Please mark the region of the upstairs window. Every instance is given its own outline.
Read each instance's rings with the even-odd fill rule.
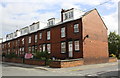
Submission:
[[[62,38],[65,37],[65,27],[61,28],[61,36]]]
[[[50,40],[50,31],[47,31],[47,40]]]
[[[74,31],[75,33],[79,32],[79,24],[74,24]]]
[[[66,53],[66,44],[67,43],[63,42],[61,44],[61,53]]]
[[[22,44],[24,44],[24,38],[22,38]]]
[[[51,50],[50,52],[51,48],[51,44],[47,44],[47,49],[48,53],[51,53]]]
[[[39,34],[39,39],[42,39],[42,33]]]
[[[67,12],[63,14],[63,20],[65,20],[73,18],[73,11],[69,11],[71,12]]]
[[[48,25],[53,25],[54,24],[53,20],[52,20],[48,22]]]
[[[75,41],[75,51],[79,51],[80,50],[79,47],[79,41],[77,41],[79,40]]]
[[[8,47],[10,47],[10,41],[8,44]]]
[[[35,35],[35,42],[37,42],[37,35]]]
[[[29,37],[29,43],[31,43],[31,37]]]

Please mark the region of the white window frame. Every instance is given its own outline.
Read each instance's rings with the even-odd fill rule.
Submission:
[[[42,39],[42,33],[43,32],[39,33],[39,39]]]
[[[51,53],[51,44],[47,44],[47,49],[48,53]]]
[[[31,52],[31,47],[30,48],[29,46],[28,51]]]
[[[35,38],[35,44],[37,42],[38,36],[36,33]]]
[[[50,31],[47,31],[47,40],[50,40]]]
[[[24,38],[22,38],[22,44],[24,44]]]
[[[79,31],[79,24],[74,24],[74,33],[78,33]]]
[[[65,27],[62,27],[61,30],[61,38],[65,37],[66,36],[65,31],[66,31]]]
[[[31,43],[31,35],[29,38],[29,43]]]
[[[33,45],[32,48],[32,54],[35,50],[35,47]]]
[[[46,44],[43,44],[43,52],[46,51]]]
[[[80,43],[79,42],[81,41],[77,40],[75,42],[74,40],[75,47],[75,51],[79,51],[80,49]]]
[[[42,52],[42,45],[40,43],[39,47],[39,51]]]
[[[66,53],[66,42],[61,42],[61,53]],[[64,48],[65,51],[63,51]]]

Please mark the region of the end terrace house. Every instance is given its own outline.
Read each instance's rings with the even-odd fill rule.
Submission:
[[[48,19],[47,23],[40,22],[36,22],[19,30],[17,30],[13,33],[7,35],[6,37],[6,41],[1,44],[3,44],[2,48],[3,52],[8,53],[13,52],[17,54],[19,56],[25,53],[32,53],[35,51],[46,51],[46,50],[50,53],[50,57],[54,57],[57,59],[67,59],[72,58],[74,59],[79,58],[83,58],[85,63],[100,62],[107,62],[109,57],[108,48],[107,29],[107,28],[97,10],[95,9],[91,10],[87,12],[81,12],[83,11],[76,9],[72,8],[67,10],[63,9],[61,11],[61,17],[60,19],[52,18]]]

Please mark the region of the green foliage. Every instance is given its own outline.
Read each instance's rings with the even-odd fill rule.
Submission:
[[[108,39],[109,51],[110,56],[111,54],[116,56],[118,59],[120,56],[120,36],[118,35],[114,32],[110,32]]]
[[[46,51],[42,52],[36,51],[34,54],[34,58],[37,59],[39,59],[44,60],[49,59],[49,53]]]
[[[110,57],[116,57],[116,55],[114,54],[110,54]]]
[[[4,56],[7,58],[11,58],[9,59],[13,58],[16,58],[18,56],[16,54],[12,52],[13,53],[7,54]]]
[[[46,65],[50,64],[49,63],[49,59],[50,61],[49,56],[49,55],[48,51],[41,52],[37,51],[34,53],[34,59],[46,60],[45,61]]]

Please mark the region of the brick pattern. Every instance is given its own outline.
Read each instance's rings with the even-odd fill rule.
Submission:
[[[27,59],[26,58],[24,63],[27,64],[34,65],[38,65],[43,66],[45,65],[45,61],[39,60]]]
[[[64,68],[77,66],[83,65],[84,62],[82,58],[81,60],[76,60],[70,61],[72,60],[64,61],[52,61],[49,66],[55,68]]]
[[[19,63],[23,63],[23,60],[19,58],[14,58],[10,59],[8,58],[4,58],[4,60],[2,61],[8,62]]]
[[[95,63],[108,62],[109,55],[108,50],[108,44],[107,33],[107,29],[101,18],[98,13],[97,10],[94,10],[82,18],[83,26],[83,40],[85,36],[88,35],[89,35],[89,38],[86,38],[83,43],[83,57],[85,60],[86,64],[88,64],[88,62]]]
[[[109,62],[117,62],[117,58],[115,58],[111,57],[110,59],[109,57]]]

